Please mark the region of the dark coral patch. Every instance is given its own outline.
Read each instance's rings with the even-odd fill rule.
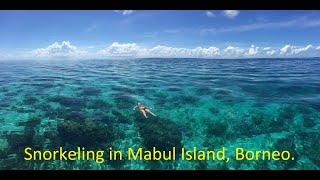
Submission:
[[[212,90],[208,87],[200,87],[196,90],[196,94],[199,96],[211,95],[212,94]]]
[[[176,146],[177,149],[181,149],[182,145],[182,134],[181,132],[175,123],[166,119],[159,119],[159,117],[151,117],[147,119],[143,118],[140,113],[136,113],[135,116],[136,117],[135,122],[143,139],[143,143],[144,145],[147,149],[151,149],[155,147],[160,150],[169,150]]]
[[[41,123],[41,119],[37,117],[33,117],[35,118],[31,118],[26,121],[22,122],[20,122],[19,121],[18,126],[21,126],[34,127],[40,124]]]
[[[36,136],[35,126],[39,125],[41,121],[41,119],[37,118],[32,118],[27,121],[18,123],[18,125],[23,126],[25,126],[24,132],[23,133],[19,132],[11,132],[6,134],[6,136],[9,146],[9,151],[12,152],[17,153],[19,156],[22,155],[23,149],[26,147],[38,147],[42,145],[43,144],[37,143],[35,143],[34,140],[35,134]]]
[[[262,127],[264,122],[265,123],[266,123],[265,116],[262,112],[256,111],[258,112],[252,112],[252,116],[251,117],[252,123],[258,127]]]
[[[60,118],[65,118],[67,115],[69,111],[68,111],[64,108],[51,108],[51,107],[45,110],[45,116],[51,119]]]
[[[320,145],[319,141],[320,137],[320,133],[318,132],[300,132],[302,131],[298,132],[298,136],[300,137],[303,149],[302,148],[303,154],[305,154],[316,166],[320,167],[320,152],[319,154]]]
[[[228,125],[224,123],[220,122],[215,122],[217,123],[212,123],[208,125],[206,130],[208,138],[209,137],[217,136],[220,137],[227,133],[228,127]]]
[[[87,96],[96,96],[101,94],[102,92],[100,89],[92,87],[86,87],[88,88],[84,88],[81,93],[80,95]]]
[[[295,107],[288,105],[280,109],[279,115],[279,119],[286,120],[293,120],[295,116],[296,110],[295,112]]]
[[[36,97],[30,96],[26,96],[23,101],[24,104],[30,105],[34,104],[38,102],[38,99]]]
[[[129,124],[130,122],[130,120],[119,112],[115,110],[112,110],[112,114],[115,116],[115,120],[120,123]]]
[[[256,134],[254,127],[254,125],[250,122],[245,120],[241,120],[238,125],[238,131],[241,135],[250,137],[254,135],[255,134]]]
[[[209,107],[209,111],[213,114],[218,114],[220,112],[219,108],[215,107],[211,107],[210,109]]]
[[[55,96],[50,98],[50,101],[59,103],[60,104],[67,107],[76,109],[83,108],[85,107],[86,103],[86,101],[82,98],[73,97],[63,96]]]
[[[292,135],[290,135],[288,136],[280,139],[276,141],[276,142],[274,145],[274,149],[278,150],[279,151],[288,151],[290,152],[292,157],[294,157],[294,160],[290,159],[291,160],[280,160],[280,162],[282,166],[283,169],[288,169],[293,168],[297,163],[297,159],[298,161],[299,156],[296,150],[295,139],[296,138]]]
[[[315,117],[311,116],[313,115],[306,114],[304,115],[303,116],[303,126],[307,128],[309,128],[313,127],[317,124],[316,121]]]
[[[192,104],[196,103],[199,99],[198,97],[186,95],[184,96],[179,97],[179,99],[180,103],[185,104]]]
[[[91,109],[109,109],[113,106],[112,105],[100,99],[94,99],[96,100],[91,100],[87,102],[86,108]]]
[[[117,108],[124,109],[132,108],[136,102],[134,98],[131,95],[123,93],[115,93],[113,94],[112,95],[112,96],[115,102]]]
[[[68,120],[78,122],[84,122],[87,117],[84,113],[76,111],[73,111],[69,113],[65,116],[65,120]]]
[[[58,125],[58,134],[62,141],[73,145],[80,145],[86,147],[90,147],[98,144],[105,143],[111,143],[114,139],[114,134],[112,126],[109,126],[105,124],[98,122],[91,121],[87,120],[83,122],[76,122],[68,120],[63,122]]]
[[[96,114],[92,117],[90,117],[92,120],[97,121],[110,125],[115,122],[115,118],[109,115],[106,115],[102,113],[94,113]]]

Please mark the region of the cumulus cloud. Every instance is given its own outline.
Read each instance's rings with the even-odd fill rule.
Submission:
[[[272,56],[276,54],[276,50],[272,49],[274,48],[269,47],[265,47],[263,48],[262,49],[263,53],[264,53],[268,56]]]
[[[259,47],[257,47],[253,45],[251,45],[251,46],[246,54],[249,56],[254,56],[258,54],[259,52]]]
[[[167,46],[163,46],[159,45],[151,48],[145,48],[138,45],[134,43],[123,43],[123,44],[116,42],[115,42],[111,44],[111,45],[100,51],[100,54],[104,56],[122,56],[127,57],[125,56],[138,57],[215,57],[220,55],[220,51],[219,48],[215,47],[211,47],[205,48],[201,47],[191,48],[180,48]]]
[[[283,46],[280,50],[280,55],[290,56],[295,55],[299,55],[304,53],[305,52],[310,51],[315,48],[310,44],[304,47],[295,46],[287,44],[288,45]]]
[[[211,18],[216,16],[214,14],[213,11],[206,11],[206,16]]]
[[[229,47],[227,47],[222,51],[224,51],[224,55],[226,56],[237,57],[242,57],[244,54],[245,50],[239,47],[227,46]]]
[[[280,49],[280,54],[285,55],[283,54],[287,54],[287,51],[288,53],[291,47],[290,45],[286,45]]]
[[[296,54],[301,54],[299,53],[307,51],[313,48],[313,46],[309,44],[310,45],[308,45],[305,47],[297,48],[293,49],[293,53]]]
[[[78,48],[70,43],[69,41],[62,41],[61,43],[57,42],[54,43],[45,48],[39,48],[32,51],[31,54],[32,56],[39,57],[53,58],[60,57],[77,57],[79,58],[85,55],[87,51],[83,51]]]
[[[275,55],[276,51],[274,50],[270,50],[266,51],[266,53],[268,56],[272,56]]]
[[[125,15],[129,15],[135,12],[133,11],[135,10],[115,10],[115,12],[119,13],[125,16]]]
[[[249,48],[245,48],[230,46],[224,49],[224,52],[222,57],[230,58],[234,58],[249,57],[247,58],[254,57],[258,58],[267,57],[271,57],[275,56],[277,51],[274,48],[270,47],[260,47],[255,45],[251,45]]]
[[[237,10],[224,10],[223,13],[223,15],[231,19],[232,19],[239,15],[240,12]]]
[[[134,43],[123,43],[123,44],[116,42],[115,42],[108,46],[107,48],[100,51],[101,55],[108,56],[134,56],[134,57],[138,56],[143,53],[144,50],[145,52],[144,48],[141,47]]]
[[[54,59],[58,58],[73,59],[88,59],[97,58],[99,59],[116,57],[145,58],[153,57],[166,58],[244,58],[256,58],[279,57],[309,57],[320,56],[320,46],[307,45],[303,46],[298,46],[287,44],[280,48],[270,47],[260,47],[253,44],[251,46],[247,47],[228,46],[221,49],[215,46],[201,47],[201,46],[192,48],[176,47],[160,45],[151,47],[147,47],[133,43],[126,43],[114,42],[102,49],[98,49],[93,46],[87,46],[80,48],[67,41],[60,42],[56,42],[46,47],[24,52],[16,52],[12,55],[9,55],[3,52],[0,52],[0,59],[33,59],[37,58],[46,59]]]
[[[180,48],[165,46],[157,46],[150,49],[149,48],[148,54],[149,56],[166,57],[205,57],[203,58],[210,57],[216,57],[220,55],[220,49],[216,47],[211,47],[205,48],[201,47],[191,48]]]

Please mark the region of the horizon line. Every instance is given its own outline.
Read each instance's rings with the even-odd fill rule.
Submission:
[[[216,60],[262,60],[281,59],[320,59],[320,57],[249,57],[229,58],[210,58],[190,57],[140,57],[114,57],[110,58],[46,58],[40,59],[42,58],[28,59],[0,59],[0,61],[40,61],[55,60],[53,61],[66,60],[70,61],[77,60],[130,60],[149,59],[197,59]]]

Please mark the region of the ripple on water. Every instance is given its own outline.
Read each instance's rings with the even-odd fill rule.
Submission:
[[[114,60],[66,61],[7,62],[0,65],[0,142],[6,141],[8,145],[0,147],[0,168],[37,169],[40,165],[23,161],[19,153],[24,146],[32,146],[42,149],[59,145],[69,148],[78,145],[96,148],[108,145],[115,147],[140,146],[149,149],[154,146],[164,150],[171,147],[194,146],[207,148],[236,145],[241,142],[255,149],[267,148],[290,149],[298,159],[296,161],[275,163],[269,162],[239,164],[232,162],[224,164],[208,162],[195,162],[155,163],[141,162],[137,164],[126,161],[111,163],[99,168],[134,169],[138,168],[161,169],[240,169],[319,169],[320,165],[318,149],[319,145],[320,102],[319,97],[320,85],[320,62],[313,60],[253,60],[161,59]],[[41,168],[86,169],[96,169],[95,163],[64,163],[48,162]],[[153,110],[157,116],[145,119],[141,113],[132,109],[138,100]],[[40,119],[32,119],[33,115]]]

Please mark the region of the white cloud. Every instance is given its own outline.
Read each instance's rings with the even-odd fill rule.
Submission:
[[[293,54],[299,54],[303,52],[307,51],[313,48],[313,46],[309,44],[310,45],[305,46],[307,47],[295,48],[293,50]]]
[[[148,50],[148,54],[149,56],[166,57],[196,57],[200,58],[201,57],[205,58],[212,57],[216,57],[220,55],[220,49],[216,47],[211,47],[205,48],[201,47],[191,48],[180,48],[165,46],[157,46]]]
[[[259,49],[261,50],[259,53],[260,56],[263,57],[267,57],[274,56],[275,55],[277,51],[271,47],[264,47]]]
[[[259,47],[255,45],[251,45],[249,48],[245,48],[230,46],[224,49],[224,53],[223,53],[222,57],[229,58],[244,58],[248,57],[248,58],[252,57],[259,58],[268,57],[272,56],[273,57],[275,56],[277,51],[271,47]]]
[[[237,10],[224,10],[223,13],[225,16],[232,19],[239,15],[240,12]]]
[[[280,54],[285,55],[283,54],[287,54],[287,53],[291,47],[290,45],[286,45],[280,49]]]
[[[174,58],[251,58],[284,57],[311,57],[320,56],[320,46],[307,45],[303,46],[297,46],[288,44],[280,48],[270,47],[261,47],[254,45],[247,47],[228,46],[221,49],[215,46],[201,47],[201,46],[192,48],[176,47],[160,45],[151,47],[147,47],[133,43],[124,43],[114,42],[104,48],[99,50],[94,46],[87,46],[80,48],[72,44],[68,41],[64,41],[60,42],[55,42],[47,47],[23,52],[16,52],[9,54],[4,52],[0,52],[0,59],[54,59],[60,58],[71,59],[90,59],[97,58],[99,59],[117,57],[122,58],[126,57],[135,58],[146,58],[150,57],[167,58],[173,57]]]
[[[122,44],[117,42],[115,42],[113,43],[105,49],[100,51],[101,55],[108,56],[134,56],[134,57],[138,56],[144,52],[145,50],[145,49],[141,47],[134,43],[126,43]]]
[[[126,43],[122,44],[117,42],[115,42],[100,52],[101,55],[106,56],[119,56],[128,57],[126,56],[135,57],[205,57],[216,57],[220,55],[220,51],[219,48],[215,47],[211,47],[205,48],[201,47],[193,48],[180,48],[167,46],[163,46],[159,45],[151,48],[146,48],[136,45],[138,44],[132,43]]]
[[[125,15],[129,15],[135,12],[133,11],[135,10],[115,10],[115,12],[119,13],[125,16]]]
[[[133,10],[125,10],[121,13],[124,15],[129,15],[133,13],[135,11]]]
[[[266,53],[268,56],[272,56],[275,55],[276,51],[274,50],[270,50],[266,51]]]
[[[84,51],[80,50],[80,49],[73,45],[68,41],[62,41],[61,43],[57,42],[54,43],[45,48],[41,48],[31,51],[31,56],[40,57],[52,58],[65,57],[77,57],[79,58],[85,55],[88,52]]]
[[[251,45],[251,46],[246,54],[246,55],[250,56],[254,56],[258,54],[259,52],[259,47],[257,47],[253,45]]]
[[[222,51],[224,51],[224,55],[226,56],[235,57],[242,57],[245,51],[244,49],[237,47],[229,46]]]
[[[207,11],[205,12],[207,17],[211,17],[209,18],[215,17],[214,13],[212,12],[214,11]]]
[[[311,50],[315,48],[310,44],[304,47],[295,46],[287,44],[288,45],[286,45],[280,49],[280,55],[290,56],[295,55],[299,55]]]

